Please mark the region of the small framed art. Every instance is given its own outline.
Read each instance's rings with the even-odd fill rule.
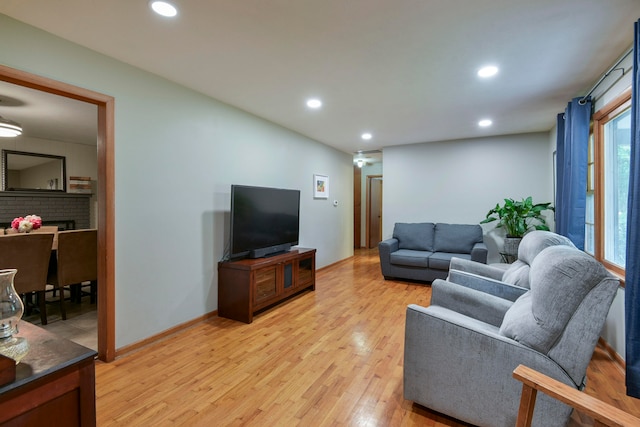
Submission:
[[[324,175],[314,174],[314,198],[327,199],[329,196],[329,177]]]

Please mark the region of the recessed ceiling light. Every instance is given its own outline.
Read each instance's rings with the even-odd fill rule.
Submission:
[[[150,1],[150,5],[154,12],[155,12],[162,16],[169,17],[173,17],[177,15],[177,9],[171,3],[164,1]]]
[[[478,125],[481,127],[487,127],[492,125],[492,120],[488,119],[483,119],[478,122]]]
[[[307,100],[306,104],[309,108],[316,109],[320,108],[322,105],[322,101],[314,98],[315,99],[311,99]]]
[[[372,134],[367,132],[361,135],[361,138],[364,140],[368,140],[372,139]]]
[[[477,73],[479,77],[486,78],[491,77],[497,74],[499,69],[495,66],[486,66],[479,69]]]

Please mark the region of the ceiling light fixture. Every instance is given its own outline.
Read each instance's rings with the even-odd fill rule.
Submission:
[[[153,11],[162,16],[167,17],[173,17],[177,15],[177,10],[175,6],[168,2],[164,1],[160,1],[154,0],[149,3]]]
[[[478,125],[481,127],[487,127],[492,125],[492,120],[488,119],[483,119],[478,122]]]
[[[320,99],[311,99],[307,100],[306,104],[309,108],[316,109],[320,108],[322,105],[322,101],[318,100]]]
[[[371,140],[372,138],[372,134],[367,132],[368,133],[363,133],[361,136],[362,139],[365,140]]]
[[[14,137],[18,136],[22,134],[22,126],[18,123],[4,118],[0,115],[0,137]]]
[[[358,159],[357,162],[357,166],[360,168],[362,168],[364,164],[364,160],[362,159]]]
[[[485,66],[478,70],[477,75],[482,78],[486,78],[491,77],[497,74],[499,69],[495,66]]]

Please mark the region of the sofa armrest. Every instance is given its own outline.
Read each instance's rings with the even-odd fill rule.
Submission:
[[[399,248],[399,242],[396,238],[393,238],[382,241],[378,244],[380,259],[384,259],[388,260],[391,253],[397,251]]]
[[[378,244],[379,252],[380,265],[382,274],[386,279],[391,276],[392,267],[390,260],[390,254],[398,250],[399,248],[399,242],[396,238],[393,238],[382,241]]]
[[[487,260],[488,252],[488,248],[484,242],[479,242],[473,245],[471,252],[471,260],[479,263],[486,264]]]
[[[462,286],[493,295],[494,296],[511,301],[514,301],[528,291],[528,289],[518,286],[509,284],[501,281],[462,271],[454,270],[450,270],[447,280]]]
[[[464,315],[498,327],[500,327],[505,314],[513,303],[508,300],[480,291],[440,279],[435,279],[432,284],[432,289],[431,306],[438,306],[443,307]]]
[[[461,420],[477,425],[514,425],[519,405],[522,384],[512,378],[511,373],[520,364],[526,365],[575,388],[575,384],[559,365],[545,355],[503,336],[487,325],[441,307],[424,307],[409,305],[406,310],[403,388],[404,398]],[[572,410],[544,395],[538,395],[533,425],[546,426],[564,425]]]
[[[450,269],[453,270],[464,271],[498,280],[501,280],[504,274],[505,270],[485,264],[461,258],[451,258]]]

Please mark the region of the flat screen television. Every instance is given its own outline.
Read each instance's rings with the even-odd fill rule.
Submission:
[[[299,244],[299,220],[300,190],[237,185],[232,185],[231,189],[230,252],[230,259],[243,257],[258,258],[273,255],[290,250],[291,246]]]

